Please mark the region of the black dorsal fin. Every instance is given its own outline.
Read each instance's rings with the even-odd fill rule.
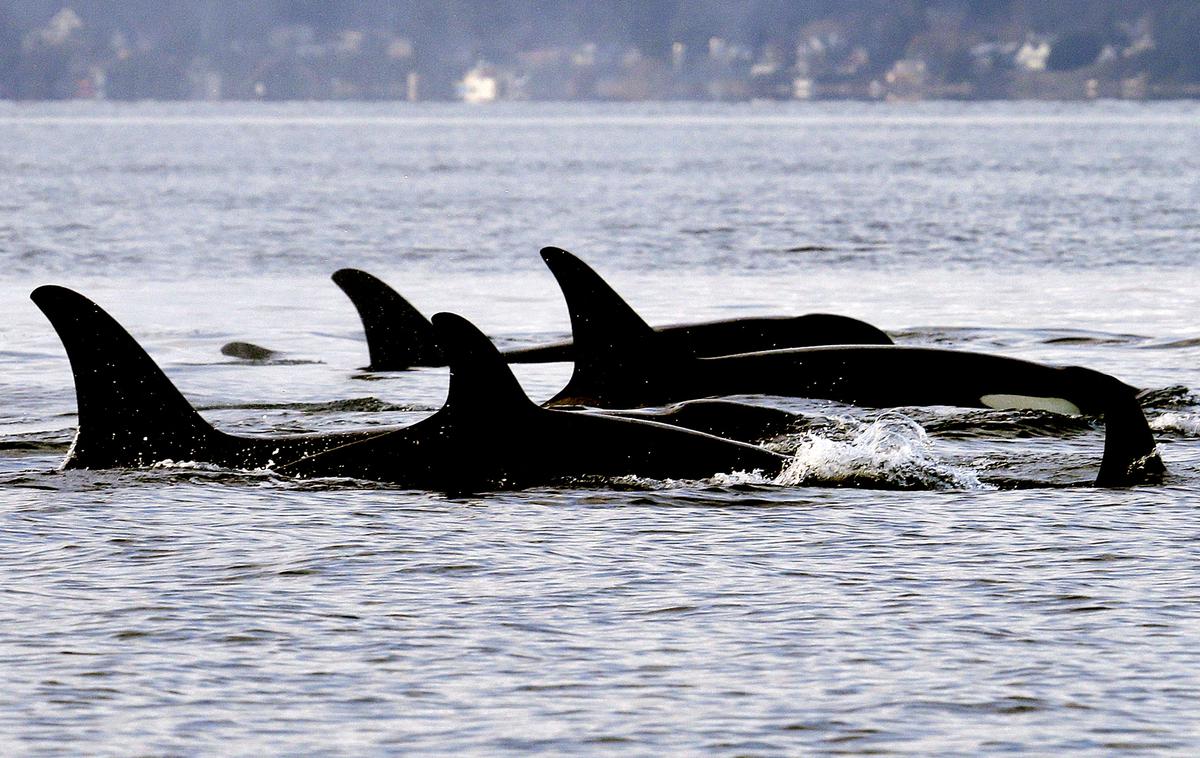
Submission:
[[[434,330],[450,369],[449,391],[442,411],[450,413],[466,412],[480,417],[536,409],[494,344],[476,327],[463,317],[450,313],[438,313],[431,318]]]
[[[105,468],[147,465],[162,460],[208,460],[207,452],[223,438],[194,409],[129,333],[95,303],[70,289],[51,285],[37,288],[30,296],[58,332],[71,364],[78,403],[79,430],[65,466],[76,468]]]
[[[539,252],[558,282],[566,301],[570,317],[575,349],[591,350],[606,349],[653,336],[654,330],[594,270],[572,253],[556,247],[545,247]]]
[[[368,345],[370,361],[369,370],[385,371],[406,369],[413,366],[440,366],[446,364],[435,337],[431,322],[397,292],[375,276],[357,269],[345,268],[333,273],[332,279],[352,301],[358,312],[363,325]]]
[[[572,328],[574,369],[567,387],[550,400],[549,404],[596,404],[608,406],[625,404],[621,387],[631,382],[644,386],[645,377],[634,377],[642,365],[670,346],[657,338],[656,332],[593,270],[576,256],[560,248],[546,247],[541,250],[541,256],[557,280],[567,303]]]

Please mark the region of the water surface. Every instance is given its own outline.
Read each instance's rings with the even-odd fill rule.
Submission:
[[[1200,438],[1197,266],[1200,114],[1193,104],[534,106],[0,104],[0,398],[0,598],[0,743],[6,753],[367,752],[791,754],[809,752],[1194,752],[1200,744],[1200,582]],[[885,327],[900,343],[944,346],[1096,368],[1157,392],[1147,410],[1171,475],[1163,486],[1106,491],[1056,486],[1089,482],[1101,457],[1102,429],[1049,417],[946,409],[880,413],[793,399],[764,399],[822,422],[772,443],[824,471],[872,476],[880,488],[917,476],[916,492],[782,485],[738,475],[697,482],[633,480],[456,498],[364,484],[292,482],[266,472],[235,473],[192,467],[120,472],[58,472],[76,421],[70,369],[53,331],[27,297],[37,284],[62,283],[93,297],[129,329],[210,421],[236,432],[325,431],[414,422],[442,404],[444,369],[370,375],[356,313],[327,277],[340,266],[360,266],[388,280],[425,312],[458,311],[507,345],[566,335],[566,309],[536,250],[553,243],[588,259],[652,323],[814,311],[846,313]],[[517,369],[532,398],[549,398],[569,376],[568,364]],[[220,356],[220,345],[239,338],[284,352],[278,365],[251,365]],[[996,491],[979,482],[1006,476],[1046,483],[1032,490]]]

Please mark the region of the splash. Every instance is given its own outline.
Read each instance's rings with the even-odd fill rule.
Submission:
[[[752,485],[773,485],[774,480],[759,470],[715,474],[711,477],[700,479],[653,478],[634,475],[626,475],[614,477],[600,477],[594,479],[595,483],[620,490],[668,490],[700,486],[733,487]]]
[[[825,485],[888,489],[988,489],[972,471],[939,461],[932,453],[932,446],[923,428],[914,421],[898,414],[888,414],[871,423],[849,441],[839,441],[810,434],[803,438],[792,460],[775,480],[777,484],[788,486]]]
[[[1173,433],[1188,437],[1200,437],[1200,415],[1196,414],[1175,412],[1166,412],[1150,421],[1150,426],[1154,431]]]
[[[207,462],[183,460],[177,461],[169,458],[156,461],[148,465],[148,469],[159,470],[201,471],[212,472],[219,472],[227,470],[215,464]]]
[[[740,471],[724,474],[716,474],[708,480],[710,484],[723,487],[733,487],[749,485],[771,484],[774,480],[767,476],[760,470]]]

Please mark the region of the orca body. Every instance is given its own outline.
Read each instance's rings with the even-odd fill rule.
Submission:
[[[654,478],[704,478],[720,472],[757,470],[769,476],[776,475],[789,459],[764,449],[659,423],[620,418],[587,412],[565,412],[542,408],[528,399],[495,346],[462,317],[444,313],[433,316],[435,329],[450,366],[450,387],[446,405],[433,416],[405,429],[319,453],[279,467],[281,473],[308,476],[341,476],[378,480],[401,485],[449,491],[468,491],[501,487],[523,487],[585,477],[642,476]]]
[[[661,409],[598,409],[580,406],[588,411],[631,418],[655,421],[702,432],[727,439],[756,443],[775,437],[795,429],[805,421],[802,415],[773,407],[709,398],[704,398],[671,404]]]
[[[765,350],[825,344],[891,344],[890,338],[876,327],[853,318],[827,314],[809,314],[801,316],[732,319],[690,324],[658,327],[654,330],[671,349],[702,357]],[[403,370],[415,366],[445,366],[445,358],[434,339],[432,325],[417,309],[384,282],[370,274],[356,269],[340,269],[331,278],[354,303],[364,327],[370,359],[367,370],[378,371]],[[536,363],[574,360],[574,349],[571,340],[530,347],[505,350],[502,354],[508,363]],[[581,295],[577,307],[590,309],[601,320],[609,308],[630,308],[606,283],[594,302],[586,302]]]
[[[1153,480],[1164,472],[1153,437],[1137,400],[1138,390],[1106,374],[1080,367],[1055,367],[999,356],[953,350],[887,345],[807,347],[706,358],[671,349],[631,308],[609,308],[607,321],[594,318],[591,306],[608,287],[588,266],[567,251],[546,247],[541,254],[562,288],[570,313],[576,354],[574,372],[568,384],[546,405],[577,404],[603,408],[628,408],[727,395],[764,394],[822,399],[868,407],[956,406],[967,408],[1033,408],[1074,411],[1104,416],[1107,428],[1104,457],[1096,484],[1117,485]]]
[[[579,477],[632,475],[656,478],[704,478],[720,472],[757,470],[774,476],[788,459],[764,449],[660,423],[540,408],[528,399],[494,346],[464,319],[445,313],[435,317],[436,331],[451,365],[450,391],[445,406],[428,419],[402,429],[264,438],[231,435],[212,428],[193,408],[133,338],[95,303],[63,287],[45,286],[30,295],[60,335],[71,362],[79,408],[79,430],[64,467],[97,469],[146,466],[163,460],[203,462],[238,469],[270,468],[300,477],[348,476],[390,482],[403,486],[459,492],[546,483]]]

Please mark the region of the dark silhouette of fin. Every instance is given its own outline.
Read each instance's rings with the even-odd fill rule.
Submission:
[[[432,323],[397,292],[375,276],[360,270],[345,268],[333,273],[332,279],[352,301],[358,311],[367,339],[370,361],[367,370],[382,371],[401,370],[416,366],[445,366],[445,360],[435,338]]]
[[[1105,442],[1102,462],[1094,485],[1100,487],[1118,487],[1161,482],[1165,474],[1165,467],[1158,453],[1154,436],[1138,400],[1139,390],[1123,383],[1113,377],[1080,367],[1065,367],[1064,371],[1090,381],[1102,388],[1100,403],[1105,424]]]
[[[573,341],[578,349],[601,349],[621,344],[628,339],[642,339],[653,336],[654,331],[593,269],[572,253],[556,247],[545,247],[539,253],[559,283],[567,302],[573,334]]]
[[[514,445],[519,447],[540,409],[530,401],[491,341],[465,319],[451,313],[434,314],[431,323],[447,358],[451,374],[446,402],[435,414],[411,426],[391,431],[368,440],[353,440],[302,456],[276,467],[280,473],[308,476],[342,476],[398,482],[455,493],[464,493],[507,482],[505,460],[511,460]]]
[[[167,459],[179,461],[206,459],[202,452],[222,444],[226,437],[203,419],[124,328],[92,301],[68,289],[53,285],[38,287],[30,296],[50,321],[62,341],[72,368],[78,404],[79,429],[64,468],[101,468],[143,466]]]
[[[541,250],[541,256],[558,282],[567,304],[573,335],[574,367],[572,377],[565,388],[548,401],[547,405],[570,404],[590,405],[598,397],[611,397],[617,390],[608,384],[614,372],[622,375],[622,385],[629,385],[631,373],[661,350],[673,352],[669,346],[656,339],[656,333],[598,274],[576,256],[560,248],[546,247]],[[621,405],[621,399],[613,398],[607,405]]]
[[[433,329],[450,368],[449,388],[446,402],[441,412],[451,414],[469,414],[474,418],[507,415],[537,408],[528,397],[495,345],[467,319],[452,313],[437,313],[432,318]]]

